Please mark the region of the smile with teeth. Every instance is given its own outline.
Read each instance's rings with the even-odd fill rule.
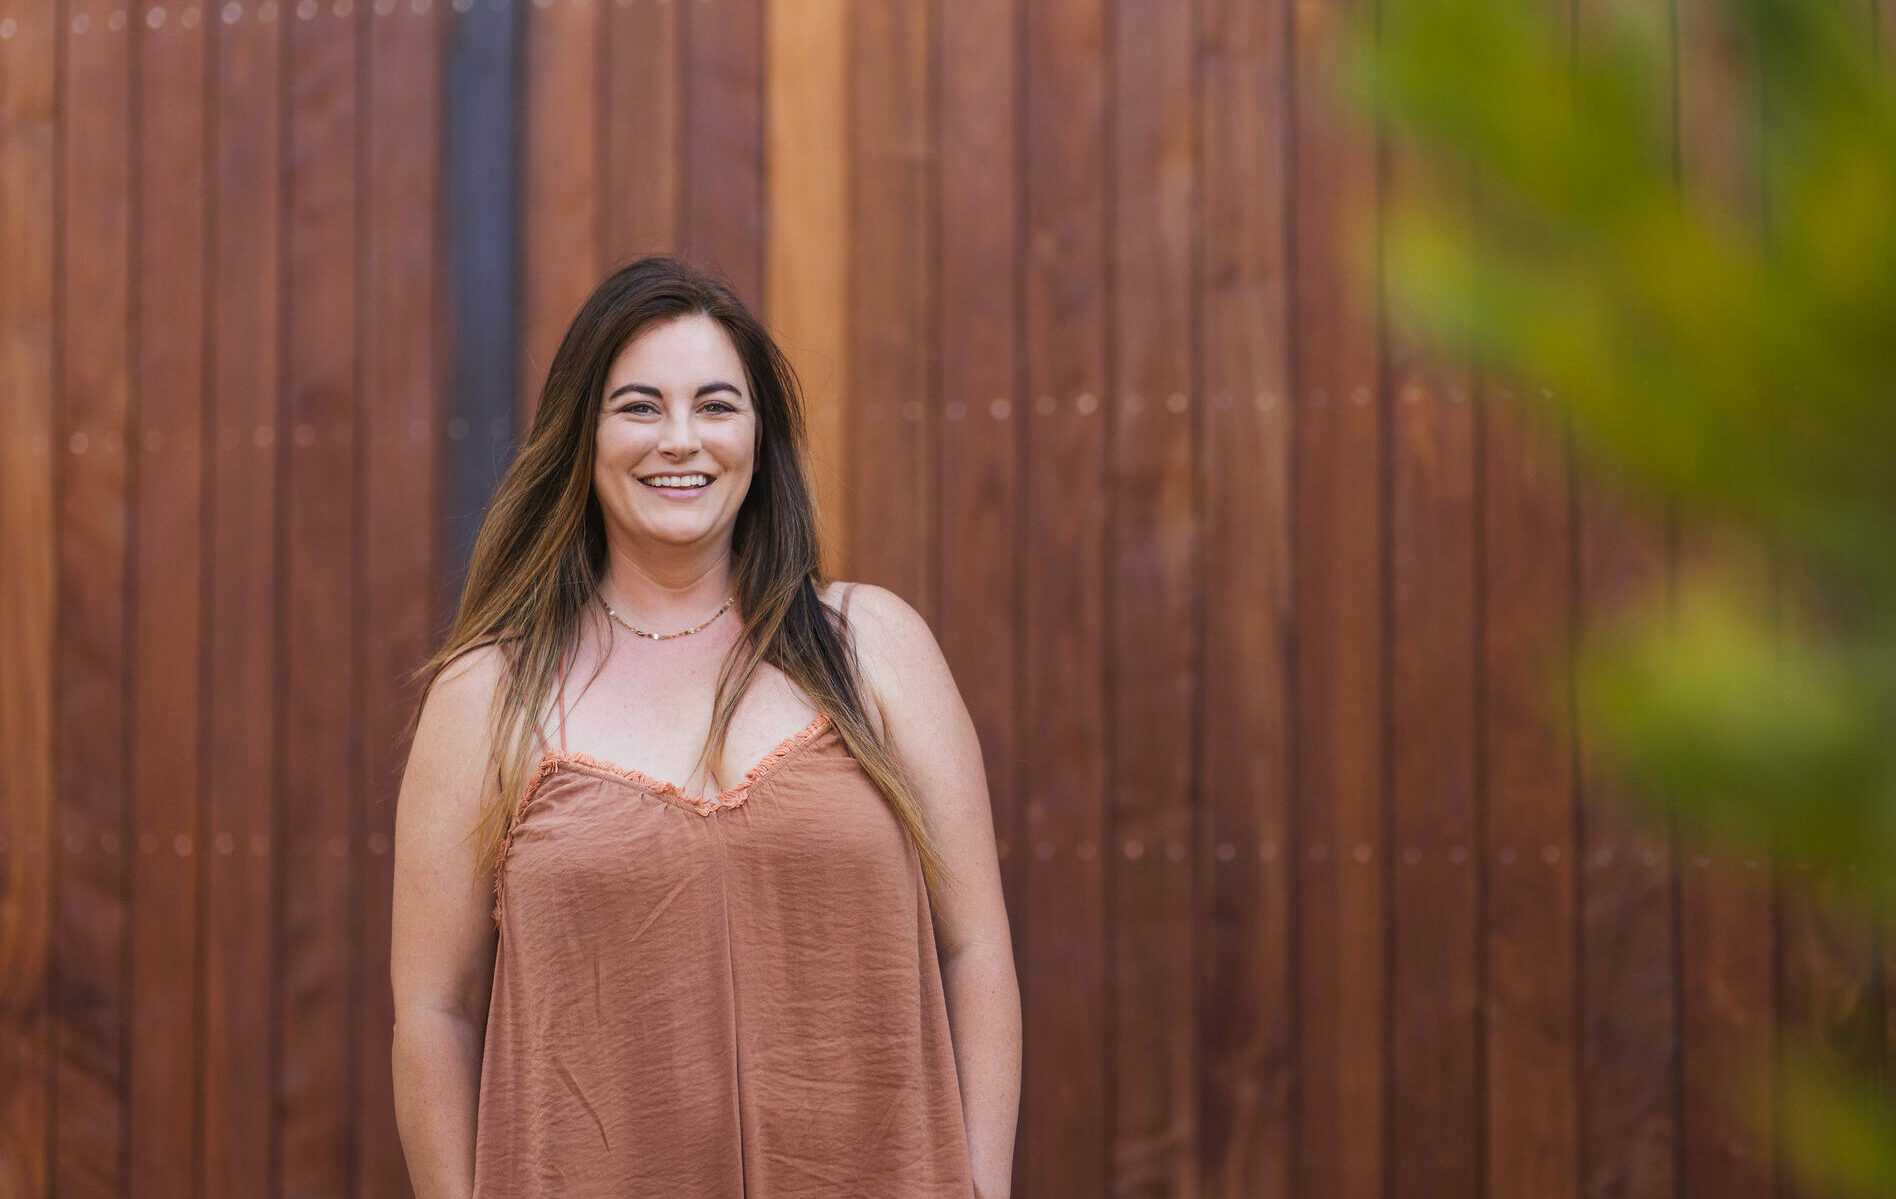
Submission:
[[[640,481],[646,485],[666,490],[688,490],[707,486],[711,480],[709,476],[701,473],[687,473],[683,474],[659,475],[644,477]]]

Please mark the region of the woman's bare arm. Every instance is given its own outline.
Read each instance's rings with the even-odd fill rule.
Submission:
[[[492,919],[492,873],[477,869],[472,831],[494,785],[486,778],[488,706],[499,679],[499,654],[486,646],[462,656],[440,674],[424,703],[399,792],[395,835],[391,973],[396,1018],[391,1063],[397,1124],[417,1199],[466,1199],[472,1192],[479,1078],[496,943]]]
[[[960,880],[933,903],[935,928],[976,1192],[980,1199],[1006,1199],[1010,1191],[1020,1087],[1022,1021],[1019,992],[982,755],[977,733],[936,640],[921,616],[896,594],[874,585],[854,584],[851,610],[862,668],[879,714],[881,729],[911,779],[947,867]]]

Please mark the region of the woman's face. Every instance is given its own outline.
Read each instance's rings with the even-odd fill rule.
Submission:
[[[742,363],[723,326],[708,316],[693,314],[649,325],[621,349],[609,370],[598,425],[593,484],[608,526],[635,542],[654,541],[678,546],[727,544],[753,475],[759,424]]]

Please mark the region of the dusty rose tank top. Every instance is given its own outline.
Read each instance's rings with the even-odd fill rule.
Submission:
[[[540,1196],[971,1197],[974,1193],[929,901],[914,848],[825,713],[780,743],[738,783],[715,796],[691,796],[636,769],[566,750],[562,676],[559,750],[548,749],[519,801],[495,880],[498,942],[478,1098],[475,1199]]]

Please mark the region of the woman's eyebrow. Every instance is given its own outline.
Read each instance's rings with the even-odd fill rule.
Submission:
[[[607,398],[609,400],[627,392],[636,392],[658,399],[663,399],[662,392],[657,388],[639,383],[628,383],[612,391]],[[698,398],[710,393],[721,390],[728,391],[736,395],[742,395],[733,384],[721,381],[714,381],[701,385],[696,391],[693,398]]]

